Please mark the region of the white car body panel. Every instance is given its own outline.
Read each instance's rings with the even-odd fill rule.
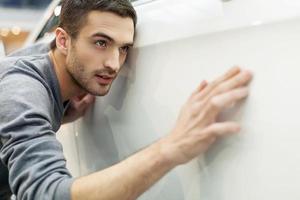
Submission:
[[[174,124],[180,108],[191,93],[203,79],[211,80],[232,66],[237,64],[252,70],[255,75],[251,88],[251,94],[247,100],[222,115],[221,119],[232,119],[241,123],[243,127],[241,133],[218,141],[206,154],[197,158],[186,165],[179,166],[138,199],[143,200],[259,200],[267,199],[280,200],[285,199],[300,200],[300,157],[298,153],[300,149],[300,128],[298,120],[300,96],[298,92],[300,88],[299,70],[300,62],[299,56],[300,48],[300,2],[296,0],[248,0],[234,0],[224,3],[212,0],[197,4],[198,0],[185,2],[186,10],[195,8],[195,4],[202,6],[206,3],[208,13],[192,13],[191,18],[182,13],[178,16],[187,16],[183,21],[174,17],[183,10],[173,10],[174,16],[167,18],[164,12],[159,12],[155,19],[143,16],[151,6],[159,10],[163,6],[174,5],[180,1],[157,0],[161,7],[155,7],[155,1],[136,6],[141,19],[138,28],[138,35],[135,46],[126,65],[107,96],[97,98],[95,105],[84,118],[75,123],[64,126],[59,137],[64,144],[70,169],[75,176],[88,174],[116,163],[167,134]],[[189,19],[194,23],[188,23]]]
[[[0,39],[0,58],[6,57],[4,56],[6,55],[4,45],[2,41]]]

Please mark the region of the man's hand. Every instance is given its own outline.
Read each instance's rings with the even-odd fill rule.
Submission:
[[[182,109],[178,119],[176,125],[171,133],[157,142],[117,164],[109,168],[75,180],[71,188],[72,200],[108,200],[120,200],[118,199],[131,200],[136,199],[152,185],[160,179],[165,174],[178,165],[185,163],[204,152],[219,136],[223,136],[229,133],[238,132],[240,128],[238,124],[234,122],[215,122],[220,112],[244,98],[248,95],[248,90],[246,86],[252,78],[251,73],[237,68],[233,68],[224,75],[211,83],[203,82],[195,92],[191,96]]]
[[[248,71],[235,67],[230,70],[224,75],[210,83],[203,81],[199,87],[193,93],[183,107],[180,114],[175,127],[169,135],[161,140],[163,149],[163,151],[168,159],[176,165],[185,163],[197,156],[206,151],[211,144],[220,136],[223,136],[227,134],[239,132],[240,126],[235,122],[217,122],[216,120],[220,112],[233,105],[248,95],[248,88],[245,86],[252,80],[252,74]]]
[[[69,106],[64,115],[62,123],[67,123],[72,122],[83,116],[88,108],[93,104],[95,100],[95,96],[88,94],[83,94],[85,95],[78,96],[71,99],[70,100]]]

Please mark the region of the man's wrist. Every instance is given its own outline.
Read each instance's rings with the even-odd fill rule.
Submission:
[[[181,164],[178,157],[180,156],[175,152],[179,152],[177,151],[175,146],[171,141],[170,137],[168,136],[161,138],[157,143],[159,150],[159,154],[160,158],[165,165],[171,167],[169,168],[173,168]]]

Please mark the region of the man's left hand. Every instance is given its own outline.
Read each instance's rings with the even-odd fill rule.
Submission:
[[[95,96],[88,94],[83,94],[85,95],[78,96],[71,99],[70,98],[69,106],[66,111],[64,116],[63,119],[62,123],[67,123],[72,122],[83,116],[89,107],[91,107],[93,104],[95,100]]]

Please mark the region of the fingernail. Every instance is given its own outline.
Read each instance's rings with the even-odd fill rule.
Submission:
[[[237,126],[236,128],[236,132],[241,132],[241,128],[242,130],[241,126]]]
[[[241,70],[241,67],[236,65],[237,66],[235,66],[231,69],[236,70]]]
[[[252,71],[248,70],[245,70],[245,73],[251,76],[253,75]]]

